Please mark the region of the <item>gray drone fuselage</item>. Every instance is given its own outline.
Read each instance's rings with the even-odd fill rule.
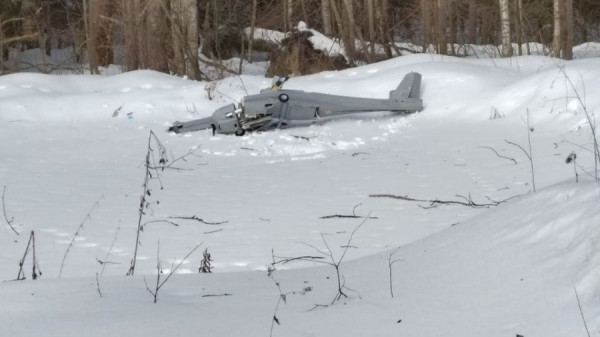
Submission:
[[[410,113],[422,110],[423,106],[420,97],[420,90],[421,74],[412,72],[406,75],[396,89],[390,92],[389,99],[376,99],[351,97],[284,89],[280,90],[267,89],[258,94],[245,96],[241,104],[237,107],[233,104],[219,108],[209,117],[187,122],[175,122],[169,130],[177,133],[194,131],[212,128],[215,133],[242,135],[247,132],[267,130],[319,124],[346,116],[365,112],[386,111],[405,113]]]

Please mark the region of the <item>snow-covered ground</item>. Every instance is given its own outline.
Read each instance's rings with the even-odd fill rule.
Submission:
[[[41,279],[31,280],[31,254],[24,265],[28,280],[0,283],[0,336],[239,336],[393,336],[586,336],[574,288],[592,335],[600,329],[600,212],[598,187],[593,180],[594,158],[584,107],[592,114],[600,109],[597,80],[600,76],[600,58],[587,58],[565,62],[537,55],[504,59],[466,59],[427,55],[411,55],[357,68],[289,79],[285,88],[364,97],[386,97],[408,71],[421,72],[424,112],[408,116],[372,116],[309,127],[235,137],[200,132],[176,136],[165,131],[172,121],[205,117],[218,107],[269,86],[272,80],[257,76],[230,77],[210,85],[150,71],[139,71],[110,76],[15,74],[0,77],[0,187],[4,186],[3,210],[21,234],[14,235],[1,213],[0,280],[15,280],[32,229]],[[149,207],[145,211],[135,276],[125,276],[133,256],[148,137],[153,130],[173,159],[194,152],[150,182]],[[338,287],[334,267],[303,261],[280,264],[269,278],[266,267],[277,257],[319,256],[328,246],[336,259],[342,255],[351,233],[364,219],[340,218],[320,219],[329,215],[372,215],[354,235],[340,268],[348,296],[330,306]],[[162,269],[168,273],[195,245],[202,244],[160,291],[155,305],[143,282],[155,283],[157,246],[159,240]],[[508,200],[495,207],[481,209],[447,204],[432,209],[425,203],[370,197],[375,194],[395,194],[419,199],[470,200],[479,203]],[[214,274],[197,274],[204,248],[212,254]],[[530,135],[535,177],[535,194],[529,160],[516,144],[527,150]],[[575,151],[579,182],[575,182],[574,166],[564,161]],[[221,225],[171,218],[193,216]],[[287,294],[285,302],[278,303],[280,292]]]

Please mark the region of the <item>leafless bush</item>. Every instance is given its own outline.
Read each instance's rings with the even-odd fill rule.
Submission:
[[[168,220],[155,220],[143,222],[144,216],[154,203],[158,204],[160,202],[150,200],[153,194],[153,188],[150,183],[154,180],[157,180],[160,191],[164,189],[161,179],[161,174],[166,170],[175,170],[179,171],[183,169],[173,165],[178,162],[186,161],[189,156],[195,155],[196,147],[190,150],[186,154],[170,160],[167,150],[153,131],[150,130],[147,143],[147,151],[144,163],[145,172],[144,179],[142,186],[142,193],[140,196],[140,203],[138,209],[138,222],[136,234],[136,240],[134,248],[134,252],[127,275],[134,275],[140,241],[140,234],[144,229],[145,226],[151,223],[166,223],[174,226],[178,226],[178,224]]]
[[[344,291],[348,289],[345,285],[345,279],[341,271],[341,266],[347,253],[356,232],[365,224],[367,220],[371,218],[371,211],[362,221],[351,233],[345,245],[341,246],[342,250],[340,256],[336,257],[331,248],[323,233],[321,233],[321,238],[326,249],[321,249],[313,245],[307,244],[306,245],[318,252],[322,256],[306,256],[291,258],[276,257],[278,258],[272,262],[271,267],[273,267],[278,264],[288,263],[294,261],[309,261],[329,265],[334,268],[337,284],[337,292],[330,304],[331,305],[338,301],[343,297],[347,299],[348,295]]]
[[[201,273],[212,273],[212,260],[211,255],[208,251],[207,247],[203,253],[203,258],[201,261],[199,271]]]

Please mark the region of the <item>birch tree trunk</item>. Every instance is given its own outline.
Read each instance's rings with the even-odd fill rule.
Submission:
[[[523,41],[523,36],[522,31],[523,33],[522,24],[523,24],[522,19],[522,0],[514,0],[515,16],[514,14],[515,24],[515,28],[517,47],[517,53],[519,56],[523,55],[522,47]]]
[[[511,32],[510,11],[509,0],[499,0],[500,11],[501,21],[502,49],[502,57],[509,57],[513,55]]]
[[[553,56],[557,58],[561,58],[562,34],[561,35],[562,28],[562,8],[563,8],[562,4],[563,0],[553,0],[554,22],[553,45]]]

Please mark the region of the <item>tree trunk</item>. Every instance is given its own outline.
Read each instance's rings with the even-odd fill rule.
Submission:
[[[345,9],[346,16],[347,22],[346,20],[347,26],[346,31],[348,35],[348,44],[346,47],[348,53],[354,55],[355,53],[355,43],[356,39],[355,34],[355,29],[356,25],[354,17],[354,9],[352,0],[343,0],[343,6]]]
[[[466,26],[467,33],[468,37],[467,39],[468,43],[473,44],[477,44],[477,5],[475,0],[469,0],[469,5],[468,20]]]
[[[166,7],[164,10],[157,1],[152,0],[147,3],[146,11],[145,30],[145,41],[144,45],[146,49],[144,52],[145,57],[143,62],[145,66],[150,69],[168,73],[169,71],[168,56],[166,51],[172,49],[171,40],[167,27]]]
[[[350,41],[348,30],[351,28],[347,26],[349,25],[345,25],[336,3],[336,0],[330,0],[330,5],[335,18],[336,24],[343,42],[344,42],[344,48],[347,57],[350,64],[354,64],[354,40]]]
[[[321,10],[323,26],[324,34],[328,36],[332,36],[333,34],[333,30],[331,15],[331,9],[329,0],[321,0]]]
[[[423,32],[422,35],[422,51],[427,53],[429,46],[433,43],[432,28],[433,23],[432,16],[432,9],[430,0],[421,0],[422,22],[422,28]]]
[[[438,54],[448,54],[448,50],[446,30],[447,24],[447,0],[437,0],[437,10],[435,14],[436,18],[436,27],[437,29],[436,34],[438,42]]]
[[[96,0],[94,1],[90,1],[89,6],[95,8],[95,15],[89,19],[95,31],[93,35],[96,52],[97,61],[98,65],[106,67],[114,62],[112,33],[113,5],[110,1],[104,0]]]
[[[554,22],[553,46],[553,56],[557,58],[561,57],[562,36],[561,31],[562,33],[562,16],[563,8],[562,4],[563,0],[553,0]]]
[[[565,19],[563,25],[565,33],[565,37],[563,47],[563,58],[567,60],[573,59],[573,40],[574,36],[573,11],[573,0],[565,0]]]
[[[251,24],[249,36],[248,51],[248,57],[249,63],[253,63],[253,45],[255,28],[256,24],[257,0],[252,0],[252,9]]]
[[[388,30],[389,30],[388,26],[387,15],[384,15],[384,12],[387,13],[387,0],[375,0],[375,12],[379,36],[379,40],[382,42],[387,58],[392,58],[392,53],[390,44],[392,43],[390,39],[388,39]]]
[[[284,0],[287,1],[287,7],[286,5],[287,10],[286,14],[289,27],[288,27],[290,30],[295,26],[293,18],[294,0]]]
[[[201,76],[198,61],[198,40],[199,36],[198,27],[198,13],[196,0],[171,0],[171,9],[172,13],[171,20],[171,25],[173,41],[173,51],[175,56],[174,67],[178,75],[186,75],[195,80],[200,80]]]
[[[499,4],[501,17],[501,24],[502,46],[502,57],[509,57],[513,55],[511,32],[510,11],[509,0],[499,0]]]
[[[451,50],[451,55],[456,55],[456,51],[455,47],[458,31],[457,32],[458,24],[458,5],[455,0],[448,0],[449,9],[449,21],[450,25],[449,34],[449,42]]]
[[[134,3],[135,0],[123,0],[123,13],[125,25],[124,33],[125,55],[126,66],[127,70],[134,70],[138,69],[140,64],[136,41],[137,39],[136,17],[136,13]]]
[[[372,57],[376,56],[375,55],[375,47],[376,41],[375,37],[374,16],[374,6],[373,1],[375,0],[367,0],[367,6],[368,24],[369,36],[370,52]]]
[[[517,52],[519,56],[523,55],[522,46],[523,42],[522,25],[523,24],[522,19],[522,0],[514,0],[514,4],[515,14],[514,16],[516,40],[517,44]]]
[[[96,51],[95,38],[95,32],[93,20],[94,14],[94,3],[90,3],[92,0],[82,0],[84,28],[86,37],[86,43],[88,54],[88,59],[90,71],[91,74],[99,74]]]

